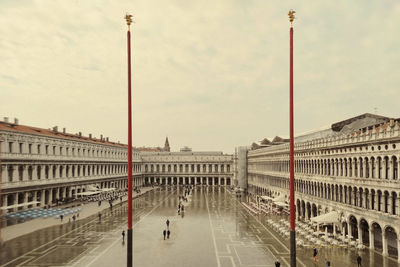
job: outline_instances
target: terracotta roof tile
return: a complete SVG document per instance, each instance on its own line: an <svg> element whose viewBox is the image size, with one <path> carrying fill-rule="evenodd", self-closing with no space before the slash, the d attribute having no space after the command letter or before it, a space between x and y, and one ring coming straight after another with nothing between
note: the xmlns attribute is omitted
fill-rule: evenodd
<svg viewBox="0 0 400 267"><path fill-rule="evenodd" d="M75 134L66 133L45 129L29 126L22 125L0 121L0 130L10 131L15 132L24 133L47 136L57 138L73 140L77 141L81 141L106 145L122 147L126 148L128 146L125 144L121 144L104 140L103 141L99 139L82 136Z"/></svg>

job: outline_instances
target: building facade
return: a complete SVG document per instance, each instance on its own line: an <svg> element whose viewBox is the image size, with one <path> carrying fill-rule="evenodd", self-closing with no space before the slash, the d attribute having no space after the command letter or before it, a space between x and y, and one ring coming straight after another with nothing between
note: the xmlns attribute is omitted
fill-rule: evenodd
<svg viewBox="0 0 400 267"><path fill-rule="evenodd" d="M233 161L233 156L225 154L221 152L192 152L191 149L185 148L178 152L142 152L143 174L145 183L156 183L166 185L174 185L172 184L185 185L189 184L218 185L229 186L232 184L233 176L233 171L232 167Z"/></svg>
<svg viewBox="0 0 400 267"><path fill-rule="evenodd" d="M54 204L59 200L76 197L80 193L86 191L87 186L95 185L101 188L127 188L127 146L122 144L114 143L105 138L96 139L91 136L85 137L80 134L72 134L66 133L65 129L60 133L56 126L51 130L19 125L17 119L11 124L6 117L4 122L0 122L0 140L1 204L2 208L19 204L19 209L23 209ZM144 183L142 175L140 152L133 150L133 184L138 187ZM3 212L14 212L16 208L3 209ZM40 203L25 205L36 201Z"/></svg>
<svg viewBox="0 0 400 267"><path fill-rule="evenodd" d="M399 176L400 160L400 121L370 114L365 114L360 116L334 124L331 128L295 138L295 195L296 215L298 219L309 220L313 217L336 210L340 214L338 230L370 248L379 250L385 255L389 255L398 258L398 250L400 246L400 184ZM289 143L248 151L247 159L248 169L248 190L250 194L274 197L280 195L284 195L289 203Z"/></svg>

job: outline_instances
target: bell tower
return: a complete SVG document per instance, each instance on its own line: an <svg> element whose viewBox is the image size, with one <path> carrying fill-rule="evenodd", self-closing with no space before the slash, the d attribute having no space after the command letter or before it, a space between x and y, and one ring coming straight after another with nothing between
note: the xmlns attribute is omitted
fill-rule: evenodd
<svg viewBox="0 0 400 267"><path fill-rule="evenodd" d="M170 147L168 139L168 137L166 137L164 148L163 150L167 152L170 152Z"/></svg>

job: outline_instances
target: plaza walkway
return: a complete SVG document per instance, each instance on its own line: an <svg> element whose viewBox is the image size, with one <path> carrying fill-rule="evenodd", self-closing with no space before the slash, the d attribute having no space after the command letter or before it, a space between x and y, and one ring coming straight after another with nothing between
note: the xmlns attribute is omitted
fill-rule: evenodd
<svg viewBox="0 0 400 267"><path fill-rule="evenodd" d="M229 193L222 187L201 187L195 187L193 195L185 205L185 213L177 216L178 196L183 194L183 188L170 188L154 190L134 200L134 266L146 267L161 266L202 266L213 266L217 267L234 266L238 267L251 266L268 266L273 267L276 260L280 261L282 266L288 266L289 257L288 238L279 235L267 222L268 217L264 215L255 215L247 211L234 196ZM101 222L94 216L83 219L74 225L58 225L16 238L5 243L0 254L0 266L126 266L126 244L122 242L121 233L126 227L126 205L116 205L113 212L105 212ZM356 261L357 249L321 248L319 252L319 263L313 263L312 248L299 248L297 252L298 266L325 266L325 260L331 260L331 266L357 266ZM374 266L395 267L399 266L395 259L383 257L377 253L367 250L360 253L363 259L363 266ZM170 221L171 238L164 241L162 232L166 227L165 222L168 217ZM24 246L23 251L19 251L17 244Z"/></svg>
<svg viewBox="0 0 400 267"><path fill-rule="evenodd" d="M92 215L100 213L104 210L109 208L109 205L107 201L103 201L100 207L96 201L87 203L75 208L79 208L79 212L65 216L64 217L62 223L60 219L54 217L42 218L31 219L24 222L1 228L1 238L2 242L4 242L26 234L48 227L72 222L72 216L79 214L78 220L86 218ZM141 189L141 193L133 192L133 198L137 197L153 189L150 187L146 187ZM57 207L58 208L64 208L76 205L76 202L71 204ZM120 205L120 199L115 200L113 205ZM127 200L127 196L123 196L121 201L125 202Z"/></svg>

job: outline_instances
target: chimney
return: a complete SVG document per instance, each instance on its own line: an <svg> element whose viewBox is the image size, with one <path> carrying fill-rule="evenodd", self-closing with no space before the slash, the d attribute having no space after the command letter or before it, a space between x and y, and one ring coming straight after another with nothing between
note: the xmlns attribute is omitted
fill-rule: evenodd
<svg viewBox="0 0 400 267"><path fill-rule="evenodd" d="M19 124L19 122L18 118L15 118L14 120L14 124L17 125Z"/></svg>
<svg viewBox="0 0 400 267"><path fill-rule="evenodd" d="M93 134L89 133L89 139L92 139L92 135Z"/></svg>
<svg viewBox="0 0 400 267"><path fill-rule="evenodd" d="M4 122L8 123L9 122L9 118L8 117L4 117Z"/></svg>
<svg viewBox="0 0 400 267"><path fill-rule="evenodd" d="M106 137L106 141L109 142L109 137Z"/></svg>
<svg viewBox="0 0 400 267"><path fill-rule="evenodd" d="M66 134L66 128L63 128L63 133Z"/></svg>
<svg viewBox="0 0 400 267"><path fill-rule="evenodd" d="M79 137L82 137L82 132L79 132Z"/></svg>
<svg viewBox="0 0 400 267"><path fill-rule="evenodd" d="M58 126L54 126L53 129L53 131L57 133L58 131Z"/></svg>
<svg viewBox="0 0 400 267"><path fill-rule="evenodd" d="M100 137L100 141L103 141L103 135L101 133Z"/></svg>

